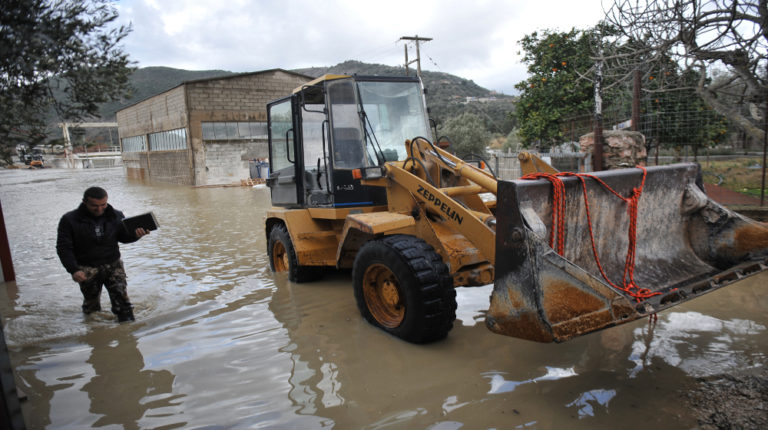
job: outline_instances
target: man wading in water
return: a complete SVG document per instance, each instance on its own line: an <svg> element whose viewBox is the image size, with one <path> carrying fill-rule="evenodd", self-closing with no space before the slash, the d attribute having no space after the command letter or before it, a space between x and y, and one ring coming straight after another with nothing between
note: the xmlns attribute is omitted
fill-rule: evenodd
<svg viewBox="0 0 768 430"><path fill-rule="evenodd" d="M83 201L77 209L63 215L58 226L57 253L65 269L72 275L72 279L80 284L80 288L84 298L82 309L85 314L101 310L100 299L102 285L107 289L112 306L111 310L117 317L120 322L134 320L132 305L127 294L127 284L125 271L120 255L118 242L131 243L148 234L147 230L139 228L132 232L126 231L122 223L124 215L107 203L108 198L106 190L99 187L91 187L84 192Z"/></svg>

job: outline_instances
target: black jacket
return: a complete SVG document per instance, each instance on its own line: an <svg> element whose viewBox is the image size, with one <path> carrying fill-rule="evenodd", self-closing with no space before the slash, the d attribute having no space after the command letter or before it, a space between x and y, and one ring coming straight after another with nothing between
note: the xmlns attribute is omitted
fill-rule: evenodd
<svg viewBox="0 0 768 430"><path fill-rule="evenodd" d="M124 217L123 213L108 205L103 214L95 218L87 209L82 202L77 209L67 213L62 217L59 223L56 249L62 264L69 273L73 273L79 270L78 265L96 266L113 262L120 258L118 242L125 243L134 242L138 239L133 232L127 232L121 222Z"/></svg>

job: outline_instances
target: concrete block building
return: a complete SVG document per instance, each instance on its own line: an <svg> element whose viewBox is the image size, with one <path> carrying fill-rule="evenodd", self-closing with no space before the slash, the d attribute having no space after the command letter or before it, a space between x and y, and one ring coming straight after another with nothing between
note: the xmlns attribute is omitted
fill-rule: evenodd
<svg viewBox="0 0 768 430"><path fill-rule="evenodd" d="M238 183L250 177L249 161L268 157L266 103L288 95L293 89L311 80L311 77L279 69L263 71L190 81L186 81L176 87L119 110L116 114L124 167L127 177L131 178L196 186Z"/></svg>

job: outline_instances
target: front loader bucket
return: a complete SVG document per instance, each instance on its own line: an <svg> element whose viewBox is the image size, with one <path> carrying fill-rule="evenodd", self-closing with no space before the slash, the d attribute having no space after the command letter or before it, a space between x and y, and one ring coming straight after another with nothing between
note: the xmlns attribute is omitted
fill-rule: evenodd
<svg viewBox="0 0 768 430"><path fill-rule="evenodd" d="M589 210L585 204L581 180L576 177L563 177L565 206L565 235L562 256L549 246L552 227L553 185L546 179L499 181L498 188L495 282L486 323L496 333L543 342L561 341L647 316L768 269L768 227L726 209L708 198L697 183L698 166L694 164L678 164L670 166L649 167L637 211L636 249L634 259L634 283L638 289L625 288L630 221L628 205L592 178L585 178ZM641 169L626 169L595 173L598 177L622 196L630 196L634 188L640 185L643 173ZM595 250L607 279L601 274L593 249L587 217L589 211Z"/></svg>

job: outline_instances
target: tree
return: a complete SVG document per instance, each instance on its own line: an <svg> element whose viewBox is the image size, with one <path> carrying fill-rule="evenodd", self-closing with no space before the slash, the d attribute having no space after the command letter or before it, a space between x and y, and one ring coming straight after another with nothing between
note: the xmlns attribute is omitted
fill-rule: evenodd
<svg viewBox="0 0 768 430"><path fill-rule="evenodd" d="M511 150L516 152L519 151L520 147L522 143L519 136L519 129L515 128L508 133L504 142L502 146L502 150L506 152Z"/></svg>
<svg viewBox="0 0 768 430"><path fill-rule="evenodd" d="M573 29L566 33L547 31L526 35L520 42L525 53L523 59L528 65L529 78L517 84L516 88L521 91L520 99L517 105L516 113L519 126L518 135L526 146L536 143L545 148L564 141L560 124L567 117L591 111L594 104L592 82L582 77L595 64L591 58L591 39L595 36L593 31L578 31Z"/></svg>
<svg viewBox="0 0 768 430"><path fill-rule="evenodd" d="M606 17L607 23L613 26L632 49L614 56L629 64L634 59L642 59L646 65L664 63L668 57L685 72L697 71L699 79L691 86L710 107L728 119L730 123L754 139L762 141L765 135L760 115L755 112L764 108L768 93L768 4L763 0L615 0ZM720 79L712 79L714 70L724 69L728 73Z"/></svg>
<svg viewBox="0 0 768 430"><path fill-rule="evenodd" d="M486 129L481 118L475 114L469 113L464 113L446 121L442 130L442 134L447 135L452 144L451 148L459 158L466 158L473 154L483 156L490 139L490 134Z"/></svg>
<svg viewBox="0 0 768 430"><path fill-rule="evenodd" d="M9 163L11 154L16 145L22 143L32 146L43 141L46 136L45 124L52 110L60 121L75 121L97 116L99 103L118 100L127 93L129 76L132 71L127 54L123 52L120 42L131 31L130 27L109 28L118 16L114 7L106 0L4 0L0 13L0 112L4 113L0 125L0 155Z"/></svg>
<svg viewBox="0 0 768 430"><path fill-rule="evenodd" d="M643 108L645 123L641 120L641 130L646 136L648 146L657 145L677 148L688 145L696 152L700 147L714 145L723 141L728 127L724 125L723 117L707 106L694 88L703 78L698 70L684 69L667 53L648 50L643 41L622 37L622 33L606 23L602 23L587 31L563 33L546 32L540 37L537 32L525 37L521 43L524 47L531 77L516 86L523 92L517 112L520 124L520 136L525 144L537 143L545 147L565 141L564 131L567 119L580 123L579 118L591 117L594 110L594 87L597 67L601 64L601 97L603 101L602 114L609 112L614 124L630 118L633 78L636 71L641 71L642 93L646 102ZM566 64L560 58L568 58L568 69L557 66Z"/></svg>
<svg viewBox="0 0 768 430"><path fill-rule="evenodd" d="M726 119L709 107L692 87L700 80L699 73L694 70L680 71L674 63L670 63L668 68L658 75L649 74L643 89L647 95L644 111L645 120L641 131L645 134L648 149L655 145L679 149L684 146L692 147L695 156L699 149L723 143L727 137L728 127Z"/></svg>

